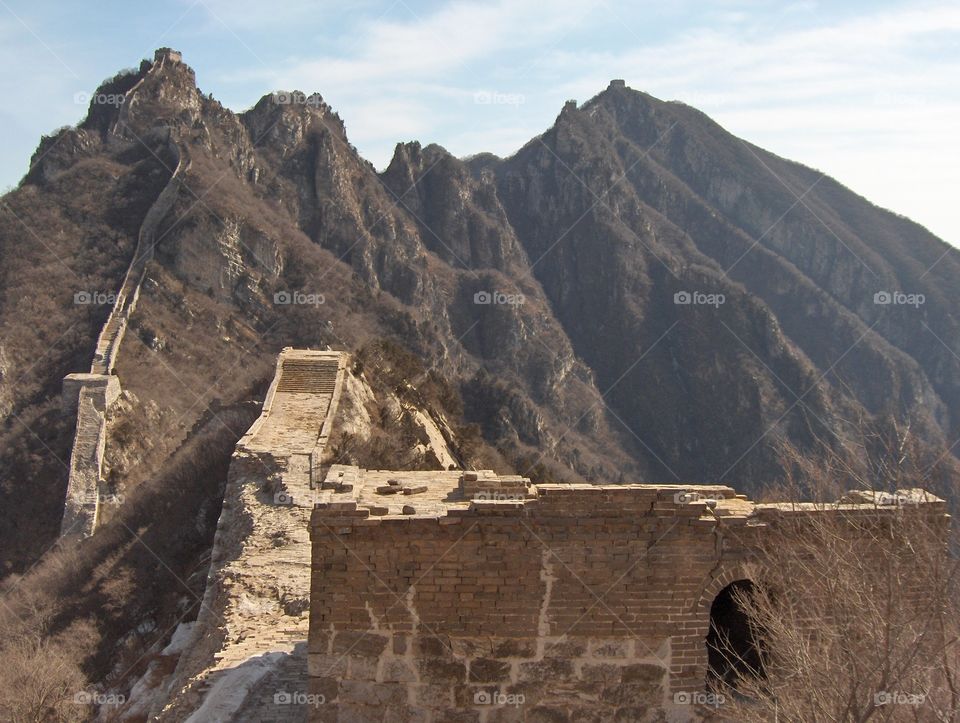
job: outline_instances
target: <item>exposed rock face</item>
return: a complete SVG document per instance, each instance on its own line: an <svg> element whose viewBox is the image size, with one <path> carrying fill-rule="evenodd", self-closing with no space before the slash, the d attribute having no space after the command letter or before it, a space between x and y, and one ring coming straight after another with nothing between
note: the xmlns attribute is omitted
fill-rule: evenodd
<svg viewBox="0 0 960 723"><path fill-rule="evenodd" d="M497 196L494 180L491 174L481 174L474 181L467 166L439 146L433 145L422 148L418 142L397 145L394 157L383 175L383 180L398 205L418 221L422 238L428 249L452 266L468 268L491 268L507 272L527 263L526 256L509 223Z"/></svg>
<svg viewBox="0 0 960 723"><path fill-rule="evenodd" d="M816 464L822 445L855 450L868 443L861 425L890 419L916 433L934 461L960 434L960 358L957 346L960 263L946 245L915 224L875 207L830 179L736 139L696 110L614 85L583 105L566 105L553 126L512 157L458 160L436 145L402 144L381 175L351 147L342 121L318 95L274 93L239 115L197 89L194 73L175 52L162 48L152 59L103 83L97 95L128 97L122 105L94 102L84 123L44 138L21 185L4 198L0 227L0 545L2 573L27 571L59 533L75 423L59 409L61 379L88 368L110 307L76 300L81 291L106 296L121 288L145 220L177 165L170 144L188 159L175 203L155 226L138 302L114 367L130 402L107 417L105 469L111 485L133 499L153 499L173 458L181 469L217 469L246 427L226 411L264 396L275 354L285 346L356 351L386 340L423 364L391 378L391 404L367 404L359 393L351 416L353 435L388 442L411 417L400 403L429 388L445 401L443 412L413 404L437 425L419 424L416 460L450 458L543 482L575 480L726 483L754 494L792 469L792 454ZM58 613L70 621L81 610L97 610L100 635L83 667L94 680L119 691L128 683L114 667L120 650L129 666L169 641L152 639L130 652L118 627L155 614L165 630L196 617L196 607L151 554L158 572L123 599L122 613L87 598ZM219 478L183 481L183 499L140 511L129 529L110 528L132 550L144 539L165 547L159 559L193 582L204 578L214 531L199 521L188 542L169 534L169 515L186 509L199 520L216 519ZM208 426L217 429L215 460L189 441ZM924 296L923 303L891 303L893 292ZM108 595L110 585L90 586L77 595ZM292 615L303 615L297 595L283 603Z"/></svg>
<svg viewBox="0 0 960 723"><path fill-rule="evenodd" d="M508 160L487 154L462 162L436 145L401 144L381 175L351 147L342 120L317 94L273 93L238 115L197 89L194 73L173 50L161 49L153 59L104 83L97 93L130 98L117 107L93 102L86 122L43 141L24 183L4 200L25 223L43 233L42 246L11 216L0 223L0 266L17 270L3 279L0 315L8 368L29 372L15 389L2 386L4 408L31 422L38 438L13 425L0 442L10 519L26 508L15 493L32 453L68 453L72 433L40 418L64 374L84 368L106 310L76 306L67 292L28 305L23 290L46 280L60 288L117 290L147 210L173 169L162 149L173 140L190 161L177 202L156 232L156 249L117 369L124 385L171 427L152 449L141 478L184 440L207 406L249 399L263 381L264 359L286 345L356 349L373 338L396 338L461 395L466 422L477 423L512 471L554 479L730 481L748 492L782 476L792 453L810 456L821 442L838 448L861 437L854 420L895 417L935 447L960 436L960 361L955 357L958 262L944 244L913 223L874 207L828 178L742 142L696 111L615 84L585 104L565 106L553 126ZM64 483L52 465L39 476L51 513L28 515L40 538L54 531ZM875 293L923 293L923 305L874 304ZM133 459L148 446L133 439L116 454ZM676 303L695 292L723 303ZM29 360L52 348L51 361L32 370Z"/></svg>
<svg viewBox="0 0 960 723"><path fill-rule="evenodd" d="M497 172L499 195L554 309L580 356L595 370L601 390L618 383L610 404L644 442L639 454L655 453L661 475L674 471L681 478L711 479L733 472L749 487L749 480L776 472L781 449L848 433L840 419L847 415L890 415L911 419L935 442L956 437L957 356L936 339L955 339L956 319L935 301L955 294L945 281L959 270L952 254L933 265L948 249L920 227L874 207L828 178L742 142L693 109L613 85L580 109L565 107L553 128L506 161L484 161L482 173ZM896 289L927 296L923 307L875 304L875 294ZM716 308L674 304L676 292L722 293L726 303ZM750 455L746 448L776 423L778 428ZM617 381L641 354L645 361Z"/></svg>

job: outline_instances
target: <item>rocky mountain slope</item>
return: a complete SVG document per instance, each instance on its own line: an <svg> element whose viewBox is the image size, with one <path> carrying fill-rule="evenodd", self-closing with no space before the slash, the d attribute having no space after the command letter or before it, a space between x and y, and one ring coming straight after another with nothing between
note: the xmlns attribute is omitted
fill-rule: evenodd
<svg viewBox="0 0 960 723"><path fill-rule="evenodd" d="M476 422L507 468L564 478L726 481L755 492L783 477L791 454L809 455L820 445L856 451L865 420L896 419L937 448L960 435L960 360L955 352L958 260L946 245L912 222L877 208L824 175L749 145L688 106L660 101L617 82L580 107L568 102L552 127L507 160L485 155L462 161L435 145L399 144L388 168L380 174L351 147L342 120L316 95L273 93L239 115L197 90L193 70L167 50L102 84L85 122L43 139L24 182L4 199L0 218L2 371L4 529L33 542L8 566L19 569L53 539L71 430L53 409L61 377L84 367L108 307L95 301L118 288L144 215L172 171L171 138L191 164L174 209L161 224L132 337L119 354L118 369L130 402L117 427L141 430L117 446L124 485L135 485L161 465L208 406L249 400L280 345L296 344L358 349L373 338L393 338L454 387L465 423ZM922 295L924 304L874 302L882 292ZM120 96L127 102L98 105L97 98ZM95 296L92 304L74 303L84 291Z"/></svg>
<svg viewBox="0 0 960 723"><path fill-rule="evenodd" d="M373 407L372 421L332 441L341 456L368 466L435 466L413 421L418 413L441 421L459 462L545 479L727 483L755 495L796 476L799 461L815 464L827 455L862 466L872 443L909 430L922 454L915 467L951 470L960 429L960 358L957 345L960 266L955 252L915 223L874 206L826 176L737 139L692 107L656 99L616 82L580 107L568 102L551 127L507 160L487 154L459 160L435 144L401 143L382 174L351 147L344 123L319 95L269 94L246 112L235 113L198 89L193 71L171 50L103 83L83 123L43 138L25 178L0 204L0 572L14 582L52 546L59 529L74 420L59 410L62 376L87 369L111 299L124 277L145 215L174 172L173 144L187 168L173 208L159 223L138 304L115 364L125 394L108 419L107 480L123 504L116 515L118 536L159 534L147 510L128 508L163 494L175 460L184 516L196 531L186 542L157 543L172 557L109 559L109 564L201 581L223 478L204 479L193 499L183 471L202 452L204 469L219 475L267 383L278 351L285 345L353 351L359 373L397 403ZM101 593L117 604L100 623L121 626L176 603L157 595L133 610L116 590ZM86 666L91 679L101 679L118 640L105 636ZM75 610L43 623L64 631L79 613ZM100 553L88 570L99 583L107 557Z"/></svg>

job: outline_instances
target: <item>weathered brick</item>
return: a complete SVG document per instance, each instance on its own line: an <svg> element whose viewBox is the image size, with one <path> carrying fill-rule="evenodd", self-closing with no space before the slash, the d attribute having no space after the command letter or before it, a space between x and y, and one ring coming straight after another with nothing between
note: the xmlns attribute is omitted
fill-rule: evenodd
<svg viewBox="0 0 960 723"><path fill-rule="evenodd" d="M546 660L519 664L519 678L521 681L526 680L548 680L560 677L572 677L573 673L573 666L571 661L560 659L544 659Z"/></svg>
<svg viewBox="0 0 960 723"><path fill-rule="evenodd" d="M492 683L509 680L511 666L509 663L485 658L480 658L471 660L469 670L469 682L488 683Z"/></svg>
<svg viewBox="0 0 960 723"><path fill-rule="evenodd" d="M413 669L405 660L399 659L386 659L382 665L382 671L380 679L388 682L392 681L401 682L412 682L417 680L416 672Z"/></svg>
<svg viewBox="0 0 960 723"><path fill-rule="evenodd" d="M388 638L381 634L368 631L342 631L335 633L332 653L342 655L352 655L370 657L379 656L387 646Z"/></svg>
<svg viewBox="0 0 960 723"><path fill-rule="evenodd" d="M432 658L425 658L417 660L418 673L421 681L426 683L443 684L450 685L464 682L466 675L466 667L464 663L457 661Z"/></svg>

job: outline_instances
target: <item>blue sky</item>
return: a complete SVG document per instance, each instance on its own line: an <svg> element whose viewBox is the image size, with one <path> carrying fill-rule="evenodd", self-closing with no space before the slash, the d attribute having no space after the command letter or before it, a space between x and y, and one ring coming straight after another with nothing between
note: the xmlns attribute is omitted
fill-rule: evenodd
<svg viewBox="0 0 960 723"><path fill-rule="evenodd" d="M283 88L319 92L343 117L351 140L379 169L386 165L397 141L437 142L459 156L487 150L507 156L552 123L566 98L586 100L616 78L661 98L682 100L701 109L734 133L775 152L827 172L876 203L913 218L956 246L960 244L960 216L955 209L960 191L960 2L770 2L734 0L656 2L500 0L358 2L234 0L103 1L87 3L0 0L0 87L6 102L0 108L0 189L19 182L41 134L80 120L86 109L74 99L122 68L134 67L158 46L175 47L196 71L199 87L235 110L246 109L265 93Z"/></svg>

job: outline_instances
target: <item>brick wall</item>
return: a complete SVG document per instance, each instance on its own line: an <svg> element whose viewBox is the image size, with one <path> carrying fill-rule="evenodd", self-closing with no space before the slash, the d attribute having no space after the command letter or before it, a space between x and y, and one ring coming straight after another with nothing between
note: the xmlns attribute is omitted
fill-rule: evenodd
<svg viewBox="0 0 960 723"><path fill-rule="evenodd" d="M706 641L711 601L724 586L745 576L751 552L782 516L776 509L765 513L763 522L755 515L713 516L704 503L679 500L675 489L640 486L540 485L531 501L476 502L467 510L451 510L443 517L373 517L349 502L317 507L312 518L312 578L309 659L310 691L325 702L312 708L313 720L480 721L626 721L699 719L696 707L677 703L676 694L704 690L707 667ZM733 489L701 488L709 497L734 498Z"/></svg>

